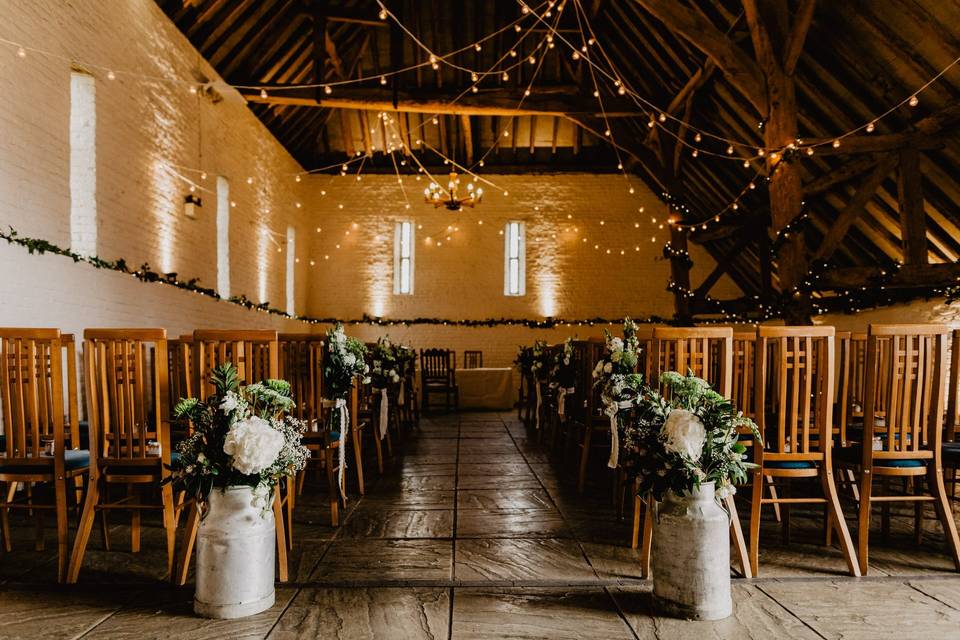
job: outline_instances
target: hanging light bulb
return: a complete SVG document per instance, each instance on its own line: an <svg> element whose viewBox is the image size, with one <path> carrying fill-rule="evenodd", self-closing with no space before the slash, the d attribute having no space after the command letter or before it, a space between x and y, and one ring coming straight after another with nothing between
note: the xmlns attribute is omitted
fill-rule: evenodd
<svg viewBox="0 0 960 640"><path fill-rule="evenodd" d="M482 47L480 43L477 43L474 45L475 51L480 52L482 49Z"/></svg>
<svg viewBox="0 0 960 640"><path fill-rule="evenodd" d="M107 78L110 80L115 80L116 78L116 74L113 72L115 71L110 70L107 74Z"/></svg>
<svg viewBox="0 0 960 640"><path fill-rule="evenodd" d="M328 95L332 94L332 87L328 86L330 85L325 85L323 88L325 94Z"/></svg>
<svg viewBox="0 0 960 640"><path fill-rule="evenodd" d="M263 99L267 99L268 95L266 90L265 89L261 89L260 94L260 98Z"/></svg>
<svg viewBox="0 0 960 640"><path fill-rule="evenodd" d="M380 79L380 84L382 85L386 85L387 83L387 79L385 76L381 76Z"/></svg>
<svg viewBox="0 0 960 640"><path fill-rule="evenodd" d="M910 98L908 103L910 107L916 107L919 103L919 99L917 95L914 95Z"/></svg>
<svg viewBox="0 0 960 640"><path fill-rule="evenodd" d="M17 50L17 56L22 59L27 57L27 53L24 47L20 46Z"/></svg>
<svg viewBox="0 0 960 640"><path fill-rule="evenodd" d="M695 134L694 138L695 142L701 142L702 138L701 134L699 132Z"/></svg>
<svg viewBox="0 0 960 640"><path fill-rule="evenodd" d="M386 20L388 16L387 12L385 8L381 8L378 15L381 21L382 20Z"/></svg>
<svg viewBox="0 0 960 640"><path fill-rule="evenodd" d="M471 75L471 81L473 82L477 82L479 78L478 74L476 72L472 72Z"/></svg>
<svg viewBox="0 0 960 640"><path fill-rule="evenodd" d="M574 50L572 53L572 56L571 56L573 60L579 60L580 58L580 54L578 51Z"/></svg>
<svg viewBox="0 0 960 640"><path fill-rule="evenodd" d="M841 143L840 139L835 139L832 143L832 147L835 148L835 149L840 147Z"/></svg>
<svg viewBox="0 0 960 640"><path fill-rule="evenodd" d="M866 132L871 133L875 130L875 124L874 122L870 122L866 127Z"/></svg>
<svg viewBox="0 0 960 640"><path fill-rule="evenodd" d="M510 57L515 57L517 56L517 52L516 51L511 49L509 52Z"/></svg>
<svg viewBox="0 0 960 640"><path fill-rule="evenodd" d="M509 75L505 70L502 74L502 80L504 81L508 81L509 79Z"/></svg>
<svg viewBox="0 0 960 640"><path fill-rule="evenodd" d="M728 155L732 155L734 152L734 147L731 145L729 145L726 150L726 152Z"/></svg>

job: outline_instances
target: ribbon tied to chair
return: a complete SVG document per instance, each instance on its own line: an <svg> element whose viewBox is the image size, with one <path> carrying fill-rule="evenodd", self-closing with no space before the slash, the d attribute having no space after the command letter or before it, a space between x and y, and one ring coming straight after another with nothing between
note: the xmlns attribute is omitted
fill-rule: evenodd
<svg viewBox="0 0 960 640"><path fill-rule="evenodd" d="M610 417L611 443L611 450L608 465L609 468L616 468L619 463L619 438L618 417L620 410L627 409L633 406L633 400L622 400L624 401L611 402L606 405L605 412Z"/></svg>
<svg viewBox="0 0 960 640"><path fill-rule="evenodd" d="M398 406L405 406L405 400L404 398L405 394L405 380L401 379L400 381L398 395L398 403L397 401Z"/></svg>
<svg viewBox="0 0 960 640"><path fill-rule="evenodd" d="M387 433L389 417L389 404L387 388L385 387L380 389L381 399L379 413L379 434L380 440L383 440Z"/></svg>
<svg viewBox="0 0 960 640"><path fill-rule="evenodd" d="M346 445L346 437L348 426L348 410L346 398L337 398L334 406L339 416L339 430L338 463L339 464L338 475L338 485L343 499L346 500L344 482L344 478L346 463L345 449Z"/></svg>
<svg viewBox="0 0 960 640"><path fill-rule="evenodd" d="M534 381L536 392L536 403L535 422L535 426L538 431L540 428L540 414L542 403L542 394L540 384L536 380Z"/></svg>
<svg viewBox="0 0 960 640"><path fill-rule="evenodd" d="M573 394L575 391L574 387L565 388L563 387L559 387L558 392L557 407L558 405L558 414L561 419L565 418L565 396Z"/></svg>

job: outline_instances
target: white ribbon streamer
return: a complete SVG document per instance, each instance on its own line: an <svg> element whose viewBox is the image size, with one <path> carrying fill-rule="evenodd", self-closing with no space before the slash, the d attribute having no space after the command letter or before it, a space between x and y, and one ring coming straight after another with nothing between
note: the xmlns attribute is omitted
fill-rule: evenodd
<svg viewBox="0 0 960 640"><path fill-rule="evenodd" d="M388 428L388 415L389 417L388 406L389 406L387 389L385 387L381 389L381 398L379 416L379 436L382 441L386 435Z"/></svg>
<svg viewBox="0 0 960 640"><path fill-rule="evenodd" d="M338 458L339 467L338 478L338 484L342 498L346 501L344 481L346 462L345 449L348 424L348 415L347 400L344 398L337 398L334 405L339 414L340 430L340 434Z"/></svg>
<svg viewBox="0 0 960 640"><path fill-rule="evenodd" d="M621 409L629 409L632 405L632 401L630 400L611 403L607 407L606 412L610 417L611 441L611 451L608 463L608 468L616 468L619 463L619 433L617 417Z"/></svg>
<svg viewBox="0 0 960 640"><path fill-rule="evenodd" d="M536 395L537 401L536 406L535 423L536 429L539 430L540 428L540 414L542 402L542 397L540 385L536 380L534 382L536 391Z"/></svg>
<svg viewBox="0 0 960 640"><path fill-rule="evenodd" d="M398 398L398 406L405 406L405 401L404 397L405 395L405 380L401 379L399 387Z"/></svg>
<svg viewBox="0 0 960 640"><path fill-rule="evenodd" d="M565 396L571 394L575 392L575 387L566 388L560 387L558 391L558 414L561 419L565 418Z"/></svg>

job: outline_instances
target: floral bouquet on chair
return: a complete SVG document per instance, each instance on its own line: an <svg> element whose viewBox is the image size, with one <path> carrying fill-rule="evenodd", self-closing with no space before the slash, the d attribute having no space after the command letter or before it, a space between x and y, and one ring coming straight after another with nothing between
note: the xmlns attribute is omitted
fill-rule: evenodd
<svg viewBox="0 0 960 640"><path fill-rule="evenodd" d="M379 435L382 440L387 433L389 418L389 387L400 382L400 374L395 350L388 336L380 337L372 350L370 375L373 389L380 391L379 426Z"/></svg>
<svg viewBox="0 0 960 640"><path fill-rule="evenodd" d="M619 464L619 447L621 414L632 407L640 395L643 384L643 376L635 371L639 356L639 344L636 334L636 324L628 317L623 324L623 338L616 337L605 331L606 343L604 355L597 363L593 371L594 386L599 388L604 414L610 418L611 438L611 453L607 464L611 468L616 468Z"/></svg>
<svg viewBox="0 0 960 640"><path fill-rule="evenodd" d="M412 390L414 386L414 379L416 368L417 353L415 349L407 345L399 344L394 344L394 356L397 363L397 367L400 377L400 387L398 393L398 405L402 406L406 403L408 390L406 387L409 379Z"/></svg>
<svg viewBox="0 0 960 640"><path fill-rule="evenodd" d="M194 425L194 433L178 445L179 463L172 468L168 480L203 503L214 488L248 486L253 488L254 501L264 510L268 510L274 488L280 480L304 468L311 452L300 443L306 425L302 421L283 414L293 408L289 384L281 380L268 380L241 388L236 368L230 363L216 367L210 377L216 391L204 401L193 398L180 400L174 409L174 417L189 419Z"/></svg>
<svg viewBox="0 0 960 640"><path fill-rule="evenodd" d="M556 388L558 414L562 420L565 416L565 397L575 392L576 373L574 358L573 337L568 337L561 351L555 355L554 361L549 375L551 387Z"/></svg>
<svg viewBox="0 0 960 640"><path fill-rule="evenodd" d="M532 374L534 361L533 354L533 347L527 346L520 346L518 349L517 354L513 363L522 376L526 377Z"/></svg>
<svg viewBox="0 0 960 640"><path fill-rule="evenodd" d="M756 423L735 410L731 402L712 389L706 381L692 375L685 376L675 372L666 372L660 376L660 384L670 391L667 397L652 387L645 387L623 425L624 467L638 478L640 495L652 494L659 502L668 490L679 496L688 494L705 482L715 482L717 497L722 499L735 493L735 485L747 482L747 470L753 465L744 460L745 447L737 440L740 429L745 426L753 431L753 437L760 443L760 435Z"/></svg>
<svg viewBox="0 0 960 640"><path fill-rule="evenodd" d="M345 467L345 448L347 432L349 426L348 399L355 380L360 380L364 385L372 382L369 376L370 368L365 361L367 350L365 345L357 339L346 336L343 325L338 324L327 332L327 347L324 360L324 392L333 403L333 409L330 417L331 435L339 440L339 485L343 492L343 478Z"/></svg>

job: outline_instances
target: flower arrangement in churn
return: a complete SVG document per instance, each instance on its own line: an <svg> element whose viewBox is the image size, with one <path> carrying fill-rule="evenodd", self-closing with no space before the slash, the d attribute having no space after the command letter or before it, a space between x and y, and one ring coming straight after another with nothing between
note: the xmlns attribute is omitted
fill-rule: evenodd
<svg viewBox="0 0 960 640"><path fill-rule="evenodd" d="M734 408L731 402L712 389L707 382L690 374L685 376L675 372L666 372L660 376L660 383L666 393L647 387L624 422L625 467L639 479L639 495L651 494L660 502L668 490L679 496L685 495L705 482L715 482L717 496L721 499L736 492L735 485L747 482L747 470L754 465L744 460L745 447L739 440L740 433L748 433L757 443L762 442L757 425Z"/></svg>
<svg viewBox="0 0 960 640"><path fill-rule="evenodd" d="M302 421L285 414L293 408L289 384L281 380L270 380L241 387L236 368L230 363L215 368L209 379L215 390L204 402L195 398L181 399L174 408L174 417L190 420L194 426L194 433L178 445L180 463L172 468L169 480L177 488L185 491L202 503L214 488L223 489L234 486L249 486L253 488L254 499L262 509L268 510L274 487L283 479L303 469L311 452L300 442L306 426Z"/></svg>
<svg viewBox="0 0 960 640"><path fill-rule="evenodd" d="M632 407L639 396L643 385L643 376L635 371L639 358L639 344L636 334L636 324L628 317L623 324L623 338L614 336L605 331L606 343L603 357L599 359L593 371L594 385L599 388L604 412L610 419L611 437L611 451L608 463L609 468L616 468L619 463L619 447L621 414Z"/></svg>

